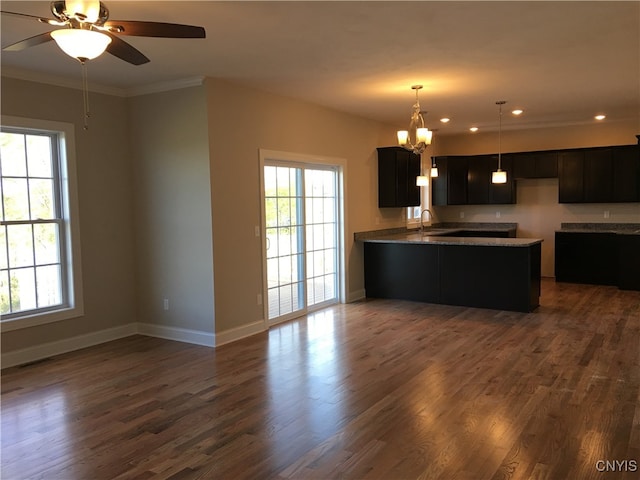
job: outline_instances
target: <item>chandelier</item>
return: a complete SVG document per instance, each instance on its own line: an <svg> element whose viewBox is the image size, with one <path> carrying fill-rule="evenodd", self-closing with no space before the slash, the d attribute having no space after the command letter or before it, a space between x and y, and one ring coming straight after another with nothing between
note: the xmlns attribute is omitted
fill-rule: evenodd
<svg viewBox="0 0 640 480"><path fill-rule="evenodd" d="M408 130L401 130L397 132L397 136L399 145L416 154L422 154L427 146L431 144L432 136L432 131L425 127L424 122L423 113L426 114L427 112L421 110L418 97L418 91L424 87L421 85L414 85L411 87L416 93L416 101L412 108L412 112Z"/></svg>

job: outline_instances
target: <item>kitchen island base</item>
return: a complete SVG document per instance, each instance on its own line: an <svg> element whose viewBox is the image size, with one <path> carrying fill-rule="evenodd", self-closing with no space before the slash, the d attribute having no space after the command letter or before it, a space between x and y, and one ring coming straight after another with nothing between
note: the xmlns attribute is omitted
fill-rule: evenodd
<svg viewBox="0 0 640 480"><path fill-rule="evenodd" d="M516 246L431 243L416 243L364 241L365 265L365 288L367 297L401 299L425 302L523 312L530 312L539 307L541 250L540 242Z"/></svg>

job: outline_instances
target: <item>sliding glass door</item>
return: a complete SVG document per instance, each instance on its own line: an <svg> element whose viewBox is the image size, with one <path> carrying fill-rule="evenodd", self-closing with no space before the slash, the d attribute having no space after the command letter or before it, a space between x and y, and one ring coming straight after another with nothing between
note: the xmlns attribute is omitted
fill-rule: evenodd
<svg viewBox="0 0 640 480"><path fill-rule="evenodd" d="M264 162L264 204L266 235L266 253L268 320L273 323L296 317L314 307L336 302L338 298L339 218L338 173L336 168L312 166L282 162Z"/></svg>

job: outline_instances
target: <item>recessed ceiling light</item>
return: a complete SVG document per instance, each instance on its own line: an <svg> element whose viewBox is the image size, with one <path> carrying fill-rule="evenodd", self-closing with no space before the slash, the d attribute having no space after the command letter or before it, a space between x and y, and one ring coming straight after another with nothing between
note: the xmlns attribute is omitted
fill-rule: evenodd
<svg viewBox="0 0 640 480"><path fill-rule="evenodd" d="M603 120L607 117L605 115L601 114L594 116L595 119L601 121L599 120Z"/></svg>
<svg viewBox="0 0 640 480"><path fill-rule="evenodd" d="M524 111L521 109L516 109L511 112L512 114L517 116L522 114Z"/></svg>
<svg viewBox="0 0 640 480"><path fill-rule="evenodd" d="M444 117L445 118L441 118L440 121L443 123L448 123L450 120L450 118Z"/></svg>
<svg viewBox="0 0 640 480"><path fill-rule="evenodd" d="M470 131L475 133L476 132L478 131L478 127L474 127L476 126L472 127L469 129Z"/></svg>

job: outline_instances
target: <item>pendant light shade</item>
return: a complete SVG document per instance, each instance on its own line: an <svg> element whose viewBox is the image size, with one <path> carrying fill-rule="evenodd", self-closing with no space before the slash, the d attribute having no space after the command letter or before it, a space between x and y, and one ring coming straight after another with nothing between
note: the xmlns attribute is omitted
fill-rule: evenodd
<svg viewBox="0 0 640 480"><path fill-rule="evenodd" d="M419 186L428 186L428 177L423 175L421 175L416 177L416 185Z"/></svg>
<svg viewBox="0 0 640 480"><path fill-rule="evenodd" d="M68 55L82 62L95 58L103 53L111 42L111 38L105 34L95 31L75 28L69 29L61 29L52 31L51 35L59 47Z"/></svg>

